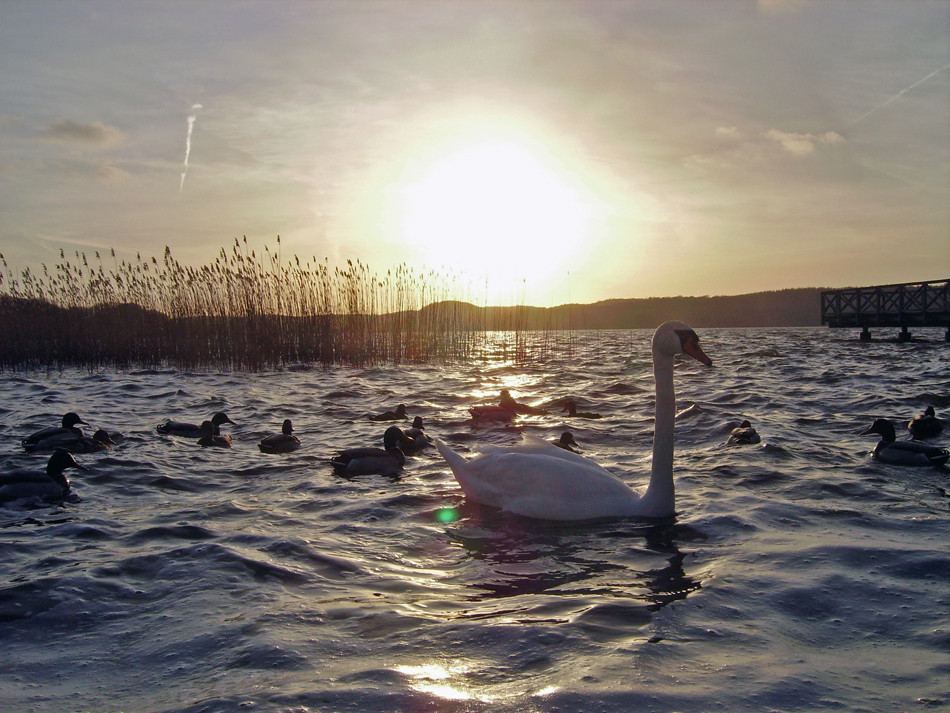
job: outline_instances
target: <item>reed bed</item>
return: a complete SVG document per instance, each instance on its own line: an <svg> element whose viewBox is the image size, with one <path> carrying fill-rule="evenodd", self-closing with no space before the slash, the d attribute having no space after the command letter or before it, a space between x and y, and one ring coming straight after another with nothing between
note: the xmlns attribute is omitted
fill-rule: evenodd
<svg viewBox="0 0 950 713"><path fill-rule="evenodd" d="M0 369L59 369L69 366L84 367L210 369L252 371L299 366L398 364L404 362L454 362L476 358L523 362L544 358L564 340L526 335L524 311L517 308L495 311L446 298L458 292L459 276L433 271L419 273L404 264L379 276L361 261L348 261L345 268L330 267L327 260L282 259L279 235L275 251L266 246L260 255L248 247L246 238L236 239L230 250L222 248L212 264L197 268L180 264L167 246L161 259L137 255L135 261L117 260L114 248L106 258L97 250L92 258L76 250L71 258L61 249L59 262L51 268L12 270L0 253Z"/></svg>

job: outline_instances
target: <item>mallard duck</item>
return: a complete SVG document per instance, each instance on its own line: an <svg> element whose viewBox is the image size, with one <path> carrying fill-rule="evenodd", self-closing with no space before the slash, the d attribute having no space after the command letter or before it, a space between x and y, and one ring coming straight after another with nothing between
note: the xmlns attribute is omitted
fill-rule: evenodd
<svg viewBox="0 0 950 713"><path fill-rule="evenodd" d="M942 424L935 414L934 406L927 406L923 414L915 417L906 426L914 439L924 439L936 437L942 432Z"/></svg>
<svg viewBox="0 0 950 713"><path fill-rule="evenodd" d="M436 446L449 465L466 497L477 502L523 516L549 520L573 521L615 517L665 518L675 514L675 493L673 475L673 443L675 402L673 376L674 355L686 354L708 366L712 363L699 346L699 338L692 329L682 322L667 322L657 328L653 336L652 349L656 391L655 422L652 465L647 489L641 496L615 475L590 460L531 435L526 435L523 444L510 448L493 448L470 460L464 458L437 438Z"/></svg>
<svg viewBox="0 0 950 713"><path fill-rule="evenodd" d="M47 464L45 473L12 473L0 475L0 503L19 499L34 498L50 501L62 500L70 494L71 487L63 471L69 468L88 470L78 463L68 451L58 448L53 451Z"/></svg>
<svg viewBox="0 0 950 713"><path fill-rule="evenodd" d="M232 441L230 436L223 434L215 433L215 426L212 421L203 421L200 427L200 436L197 442L201 447L209 447L232 448Z"/></svg>
<svg viewBox="0 0 950 713"><path fill-rule="evenodd" d="M116 443L109 433L103 429L99 429L90 437L83 437L70 441L64 441L62 447L72 453L92 453L111 449Z"/></svg>
<svg viewBox="0 0 950 713"><path fill-rule="evenodd" d="M558 439L551 441L555 446L575 453L579 453L579 447L571 431L564 431Z"/></svg>
<svg viewBox="0 0 950 713"><path fill-rule="evenodd" d="M501 391L499 403L500 407L507 409L517 414L546 414L545 410L541 408L518 402L512 397L509 391L506 389Z"/></svg>
<svg viewBox="0 0 950 713"><path fill-rule="evenodd" d="M603 418L601 414L590 412L581 412L577 411L577 405L574 399L566 399L562 412L568 412L568 417L572 417L588 419L598 419Z"/></svg>
<svg viewBox="0 0 950 713"><path fill-rule="evenodd" d="M187 422L175 421L169 419L156 427L157 432L163 435L169 435L190 438L200 438L203 436L202 425ZM230 424L235 424L224 412L216 412L210 420L213 428L213 434L216 435L220 434L220 425L225 423Z"/></svg>
<svg viewBox="0 0 950 713"><path fill-rule="evenodd" d="M749 420L743 420L740 425L732 430L727 441L727 445L750 444L756 444L761 442L760 436L751 424Z"/></svg>
<svg viewBox="0 0 950 713"><path fill-rule="evenodd" d="M344 450L335 455L330 461L331 465L339 472L348 475L361 475L372 474L395 475L402 469L406 461L405 455L399 446L404 437L403 430L395 426L391 426L383 433L384 448L370 447L357 447Z"/></svg>
<svg viewBox="0 0 950 713"><path fill-rule="evenodd" d="M62 418L61 426L42 429L21 440L21 444L24 449L31 452L36 451L52 450L60 446L65 442L83 438L83 433L76 425L89 425L74 412L68 412Z"/></svg>
<svg viewBox="0 0 950 713"><path fill-rule="evenodd" d="M408 454L420 451L431 444L431 439L424 431L423 418L417 415L413 420L412 426L403 432L403 439L400 445L401 450Z"/></svg>
<svg viewBox="0 0 950 713"><path fill-rule="evenodd" d="M399 404L395 410L388 411L375 415L370 415L368 419L375 421L404 420L408 418L407 409L406 404Z"/></svg>
<svg viewBox="0 0 950 713"><path fill-rule="evenodd" d="M878 419L859 435L879 434L881 438L872 453L873 457L884 463L895 465L920 466L944 466L950 459L950 450L912 440L904 441L897 441L895 429L893 423L886 419Z"/></svg>
<svg viewBox="0 0 950 713"><path fill-rule="evenodd" d="M293 434L293 426L290 418L283 421L281 433L267 436L262 439L259 444L259 448L263 453L274 454L290 452L300 448L301 444L299 438Z"/></svg>

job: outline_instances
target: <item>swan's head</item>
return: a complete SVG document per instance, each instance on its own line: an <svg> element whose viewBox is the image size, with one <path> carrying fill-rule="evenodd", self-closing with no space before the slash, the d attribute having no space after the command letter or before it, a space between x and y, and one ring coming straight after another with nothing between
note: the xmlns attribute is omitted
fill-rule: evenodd
<svg viewBox="0 0 950 713"><path fill-rule="evenodd" d="M712 366L712 361L699 346L699 338L692 328L682 322L676 321L670 321L659 326L654 333L652 342L653 352L670 356L678 354L686 354L708 366Z"/></svg>

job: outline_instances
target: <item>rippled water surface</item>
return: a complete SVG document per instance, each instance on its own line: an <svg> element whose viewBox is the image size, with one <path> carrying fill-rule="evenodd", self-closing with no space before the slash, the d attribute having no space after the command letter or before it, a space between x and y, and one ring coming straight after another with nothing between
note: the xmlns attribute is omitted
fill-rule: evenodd
<svg viewBox="0 0 950 713"><path fill-rule="evenodd" d="M878 416L904 422L930 404L950 415L950 350L941 333L921 331L915 343L859 343L855 334L821 329L698 330L714 368L682 360L676 367L678 410L690 409L676 425L677 517L663 522L625 520L569 525L520 519L468 503L434 448L410 459L401 478L335 476L326 460L337 448L380 444L383 426L365 417L404 402L437 435L467 456L486 443L516 443L522 431L552 438L570 428L585 453L642 490L649 465L654 393L647 331L576 333L574 351L526 368L484 358L467 365L292 370L255 374L162 371L1 375L0 463L4 469L44 467L45 457L22 453L18 440L75 409L90 424L124 435L111 452L76 456L90 470L69 472L78 500L60 505L13 503L0 509L0 642L0 699L9 711L688 711L906 711L950 708L950 479L946 470L881 465L868 458L874 439L856 434ZM159 436L154 427L167 416L200 421L219 409L231 415L234 449L201 449L192 441ZM527 417L511 427L472 428L467 407L493 401L503 387L525 402L550 407L549 415ZM264 456L256 443L291 417L304 446L292 455ZM759 446L725 446L729 430L748 417L764 437ZM556 407L568 395L604 418L567 420Z"/></svg>

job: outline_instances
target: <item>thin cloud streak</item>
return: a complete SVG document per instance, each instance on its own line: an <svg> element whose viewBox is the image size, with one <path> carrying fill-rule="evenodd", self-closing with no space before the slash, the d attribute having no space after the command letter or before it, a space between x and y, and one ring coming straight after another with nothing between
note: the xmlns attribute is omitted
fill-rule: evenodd
<svg viewBox="0 0 950 713"><path fill-rule="evenodd" d="M191 112L188 117L187 122L187 127L186 144L183 168L181 175L180 192L182 192L184 183L186 177L191 149L191 142L194 125L197 117L197 113L204 107L200 104L194 104L191 108Z"/></svg>

